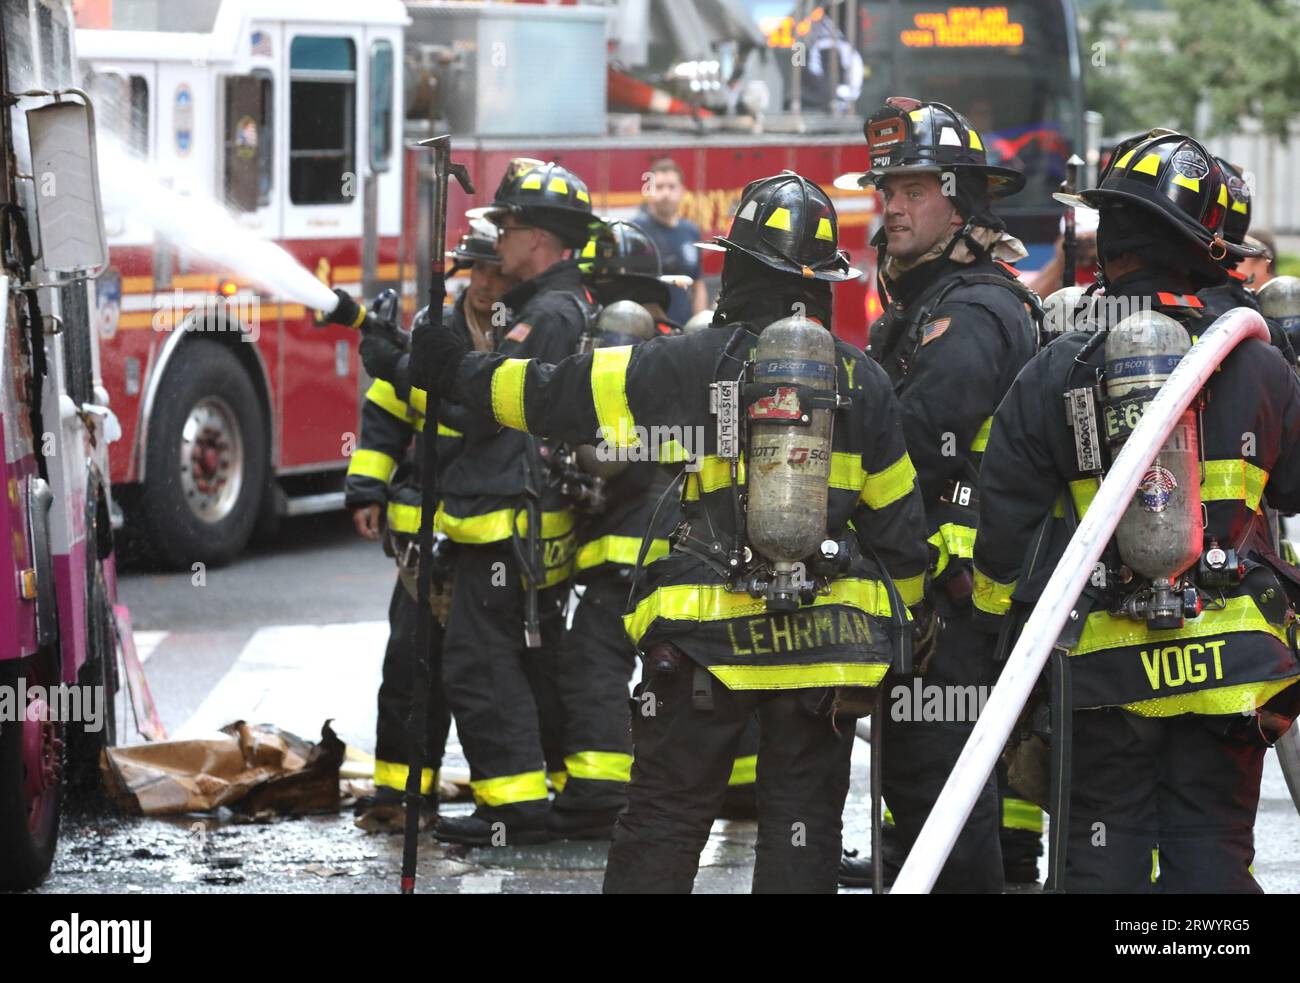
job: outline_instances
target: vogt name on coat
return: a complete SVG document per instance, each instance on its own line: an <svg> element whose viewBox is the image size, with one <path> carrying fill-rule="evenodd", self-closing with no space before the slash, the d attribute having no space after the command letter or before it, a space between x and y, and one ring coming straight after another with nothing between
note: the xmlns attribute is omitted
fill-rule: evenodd
<svg viewBox="0 0 1300 983"><path fill-rule="evenodd" d="M149 963L151 956L151 920L138 920L80 919L79 913L73 912L68 920L57 920L51 923L50 951L54 954L79 955L93 954L108 955L131 955L135 964Z"/></svg>

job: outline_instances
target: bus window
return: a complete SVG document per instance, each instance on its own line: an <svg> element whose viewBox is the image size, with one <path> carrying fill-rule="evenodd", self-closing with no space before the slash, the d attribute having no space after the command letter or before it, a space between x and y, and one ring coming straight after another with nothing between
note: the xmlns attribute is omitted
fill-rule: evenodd
<svg viewBox="0 0 1300 983"><path fill-rule="evenodd" d="M354 44L349 38L301 36L293 40L290 52L290 106L289 189L291 201L296 204L338 204L348 200L355 168L355 116L356 58Z"/></svg>
<svg viewBox="0 0 1300 983"><path fill-rule="evenodd" d="M272 170L272 80L265 72L259 72L248 75L225 77L224 84L223 192L226 203L232 208L241 211L254 211L269 202Z"/></svg>
<svg viewBox="0 0 1300 983"><path fill-rule="evenodd" d="M392 149L394 77L393 46L387 41L378 41L371 47L369 73L369 127L370 167L373 172L387 171Z"/></svg>

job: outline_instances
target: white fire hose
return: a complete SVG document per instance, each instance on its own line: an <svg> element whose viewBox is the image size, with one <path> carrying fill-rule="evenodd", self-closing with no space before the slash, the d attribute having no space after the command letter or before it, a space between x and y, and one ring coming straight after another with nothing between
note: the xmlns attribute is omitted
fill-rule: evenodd
<svg viewBox="0 0 1300 983"><path fill-rule="evenodd" d="M1134 494L1142 476L1184 412L1219 365L1236 346L1250 337L1269 342L1269 332L1261 315L1248 309L1239 307L1221 316L1184 356L1154 398L1116 458L1036 604L964 748L891 889L894 894L927 893L932 889L1050 654L1080 594Z"/></svg>

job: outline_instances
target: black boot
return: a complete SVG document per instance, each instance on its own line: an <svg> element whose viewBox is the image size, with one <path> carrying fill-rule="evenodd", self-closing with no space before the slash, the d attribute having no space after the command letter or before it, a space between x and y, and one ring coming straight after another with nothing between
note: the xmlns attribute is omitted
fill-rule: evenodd
<svg viewBox="0 0 1300 983"><path fill-rule="evenodd" d="M840 886L858 888L870 888L873 884L873 865L871 857L858 857L858 850L844 850L840 862L838 881ZM892 862L887 851L884 856L882 874L883 885L886 889L892 886L898 874L900 867Z"/></svg>
<svg viewBox="0 0 1300 983"><path fill-rule="evenodd" d="M536 818L530 816L528 820L502 818L480 812L476 812L468 816L450 817L439 817L433 834L439 841L472 846L511 846L547 843L557 838L547 827L547 813L539 813Z"/></svg>
<svg viewBox="0 0 1300 983"><path fill-rule="evenodd" d="M611 840L618 816L623 811L622 807L600 810L572 810L553 807L549 813L547 823L549 831L558 839L583 840Z"/></svg>

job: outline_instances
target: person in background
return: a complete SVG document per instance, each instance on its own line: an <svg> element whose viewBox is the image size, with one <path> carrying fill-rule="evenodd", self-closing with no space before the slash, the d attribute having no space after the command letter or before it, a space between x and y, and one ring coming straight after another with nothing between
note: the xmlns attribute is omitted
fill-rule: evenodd
<svg viewBox="0 0 1300 983"><path fill-rule="evenodd" d="M1266 284L1277 276L1277 251L1275 239L1271 232L1264 230L1258 230L1247 235L1244 240L1245 244L1259 250L1259 254L1242 260L1236 267L1236 272L1243 275L1245 284L1257 293Z"/></svg>
<svg viewBox="0 0 1300 983"><path fill-rule="evenodd" d="M694 314L709 306L708 290L701 276L700 254L696 244L702 237L700 227L679 215L685 190L682 170L671 158L663 158L652 164L649 173L646 202L631 222L647 234L654 242L660 254L664 275L691 279L689 288L672 285L668 319L682 325Z"/></svg>

